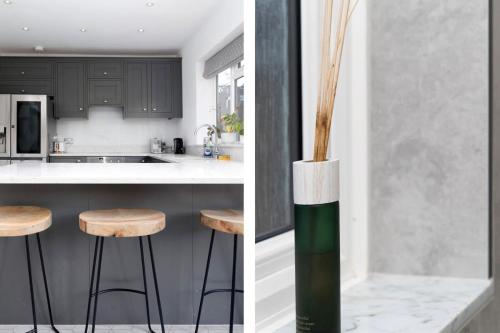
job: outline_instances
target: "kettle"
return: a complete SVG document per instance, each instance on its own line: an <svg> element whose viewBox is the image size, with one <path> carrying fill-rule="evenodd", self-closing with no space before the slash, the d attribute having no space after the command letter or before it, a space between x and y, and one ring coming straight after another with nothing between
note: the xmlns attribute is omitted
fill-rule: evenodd
<svg viewBox="0 0 500 333"><path fill-rule="evenodd" d="M185 153L185 149L183 143L183 139L181 138L174 138L173 143L174 141L174 154L183 154Z"/></svg>

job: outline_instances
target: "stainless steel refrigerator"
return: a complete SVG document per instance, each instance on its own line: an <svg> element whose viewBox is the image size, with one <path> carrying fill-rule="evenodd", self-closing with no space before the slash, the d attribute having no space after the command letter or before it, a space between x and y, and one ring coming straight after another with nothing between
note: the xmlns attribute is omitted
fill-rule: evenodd
<svg viewBox="0 0 500 333"><path fill-rule="evenodd" d="M52 98L45 95L8 95L0 94L0 165L9 164L24 161L46 161L48 156L50 137L55 135L55 120L53 116L53 105Z"/></svg>

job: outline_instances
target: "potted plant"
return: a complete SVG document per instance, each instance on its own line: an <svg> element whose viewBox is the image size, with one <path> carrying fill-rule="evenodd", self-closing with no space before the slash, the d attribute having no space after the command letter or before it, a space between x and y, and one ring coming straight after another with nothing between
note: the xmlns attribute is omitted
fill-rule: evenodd
<svg viewBox="0 0 500 333"><path fill-rule="evenodd" d="M221 119L223 123L223 127L224 131L221 134L221 139L222 143L235 143L239 141L239 136L241 132L242 134L243 129L243 125L237 113L226 114L222 115Z"/></svg>
<svg viewBox="0 0 500 333"><path fill-rule="evenodd" d="M318 98L316 112L316 122L314 148L314 159L310 161L298 161L293 163L293 180L295 211L295 240L296 332L325 333L341 333L340 300L340 287L339 186L339 161L328 159L327 155L340 67L345 36L349 20L357 2L356 0L342 0L337 3L337 11L335 20L333 0L326 0L323 21L321 52L321 66ZM336 22L336 33L332 36L333 23Z"/></svg>

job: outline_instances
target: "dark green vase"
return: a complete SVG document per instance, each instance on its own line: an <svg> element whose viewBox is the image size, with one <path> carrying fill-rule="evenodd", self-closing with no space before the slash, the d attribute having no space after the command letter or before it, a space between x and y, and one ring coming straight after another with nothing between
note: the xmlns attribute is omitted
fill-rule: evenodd
<svg viewBox="0 0 500 333"><path fill-rule="evenodd" d="M299 161L294 163L295 238L296 310L296 333L341 333L340 256L339 215L339 161L313 162Z"/></svg>

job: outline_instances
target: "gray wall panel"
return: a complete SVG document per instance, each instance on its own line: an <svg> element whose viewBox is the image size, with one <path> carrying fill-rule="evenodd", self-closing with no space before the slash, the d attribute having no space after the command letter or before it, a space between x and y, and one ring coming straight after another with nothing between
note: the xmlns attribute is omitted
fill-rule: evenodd
<svg viewBox="0 0 500 333"><path fill-rule="evenodd" d="M0 205L11 204L35 204L52 209L54 216L52 228L41 234L44 248L56 323L61 324L81 324L85 321L86 301L95 237L86 235L78 229L78 213L88 209L131 207L143 207L163 210L167 215L167 226L164 231L152 237L166 324L193 324L198 303L200 285L208 249L206 238L210 231L199 225L199 208L243 208L243 191L241 185L199 185L2 185L0 189ZM0 324L30 324L31 316L23 238L0 238L0 288L2 295L0 302ZM142 280L138 239L115 239L105 238L101 288L122 287L142 289ZM98 324L137 324L146 322L144 303L142 296L130 294L107 294L99 298ZM232 244L230 237L218 236L212 269L214 284L230 286L231 276L227 256ZM227 324L229 316L229 296L223 297L209 297L202 323ZM39 319L46 324L47 320L43 299L42 280L38 270L38 261L34 260L35 278L37 282L37 300ZM152 319L155 323L159 323L154 294L152 275L148 269L148 282ZM243 298L237 297L237 321L241 323ZM238 258L240 272L237 285L242 287L243 251ZM149 255L146 251L146 266L150 270ZM33 251L32 256L36 259L37 252Z"/></svg>

